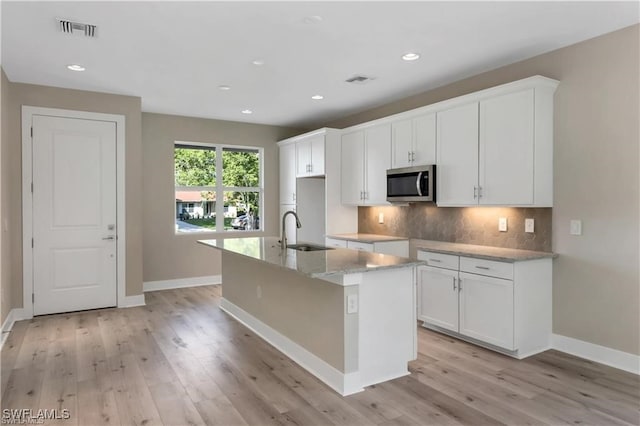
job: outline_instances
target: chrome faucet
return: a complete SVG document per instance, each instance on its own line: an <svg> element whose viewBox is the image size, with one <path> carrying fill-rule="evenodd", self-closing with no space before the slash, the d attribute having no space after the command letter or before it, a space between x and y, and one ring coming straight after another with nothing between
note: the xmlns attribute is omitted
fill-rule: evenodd
<svg viewBox="0 0 640 426"><path fill-rule="evenodd" d="M282 234L281 239L280 241L282 250L286 250L287 246L286 230L285 221L287 215L291 214L295 217L296 221L296 226L298 229L301 228L301 223L298 216L296 212L292 210L291 210L284 212L282 219Z"/></svg>

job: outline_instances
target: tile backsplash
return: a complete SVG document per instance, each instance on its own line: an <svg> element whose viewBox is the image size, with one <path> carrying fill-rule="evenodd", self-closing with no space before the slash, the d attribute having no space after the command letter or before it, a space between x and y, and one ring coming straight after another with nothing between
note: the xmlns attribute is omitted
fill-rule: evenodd
<svg viewBox="0 0 640 426"><path fill-rule="evenodd" d="M437 207L432 204L417 204L400 207L358 207L358 232L399 236L411 238L521 249L551 252L552 208L512 208L490 207ZM524 233L525 218L533 218L535 222L535 233ZM499 217L506 217L508 221L508 232L498 232L498 221ZM378 223L380 213L384 214L384 224Z"/></svg>

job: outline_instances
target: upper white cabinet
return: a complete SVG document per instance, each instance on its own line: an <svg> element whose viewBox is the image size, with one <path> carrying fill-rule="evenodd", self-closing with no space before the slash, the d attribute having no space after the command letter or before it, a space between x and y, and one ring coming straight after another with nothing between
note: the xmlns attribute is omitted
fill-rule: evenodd
<svg viewBox="0 0 640 426"><path fill-rule="evenodd" d="M280 204L296 204L296 151L295 144L291 143L279 147L280 171Z"/></svg>
<svg viewBox="0 0 640 426"><path fill-rule="evenodd" d="M322 176L325 174L325 140L324 135L317 136L302 140L296 143L296 176L299 177Z"/></svg>
<svg viewBox="0 0 640 426"><path fill-rule="evenodd" d="M383 205L388 204L386 200L386 170L391 167L390 155L391 141L391 124L382 124L365 129L343 134L341 142L341 155L342 159L341 170L341 197L343 204L360 205Z"/></svg>
<svg viewBox="0 0 640 426"><path fill-rule="evenodd" d="M483 205L549 207L553 205L553 94L557 85L556 81L537 76L445 102L442 110L437 112L436 164L437 182L436 198L438 206L462 206Z"/></svg>
<svg viewBox="0 0 640 426"><path fill-rule="evenodd" d="M436 113L431 113L416 117L392 122L392 147L391 151L392 159L392 168L398 168L434 164L436 163Z"/></svg>

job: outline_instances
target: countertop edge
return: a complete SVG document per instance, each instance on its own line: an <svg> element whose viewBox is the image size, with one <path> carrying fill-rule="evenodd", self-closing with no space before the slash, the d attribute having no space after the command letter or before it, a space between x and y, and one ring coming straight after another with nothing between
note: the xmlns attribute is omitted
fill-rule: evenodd
<svg viewBox="0 0 640 426"><path fill-rule="evenodd" d="M385 235L373 236L375 234L361 234L364 235L373 235L369 238L365 237L360 237L350 236L342 234L334 234L332 235L327 235L324 237L338 240L368 243L372 244L378 242L404 241L409 241L410 239L406 237L389 236ZM357 233L352 235L358 235Z"/></svg>
<svg viewBox="0 0 640 426"><path fill-rule="evenodd" d="M416 245L416 251L425 251L437 253L453 255L488 260L507 262L511 263L549 258L554 259L558 257L557 253L537 252L529 252L518 255L510 256L485 253L479 253L470 251L449 249L436 248Z"/></svg>

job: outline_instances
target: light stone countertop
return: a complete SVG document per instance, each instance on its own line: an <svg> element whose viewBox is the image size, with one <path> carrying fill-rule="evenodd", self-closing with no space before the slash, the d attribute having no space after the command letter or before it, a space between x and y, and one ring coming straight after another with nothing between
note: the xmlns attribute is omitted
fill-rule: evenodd
<svg viewBox="0 0 640 426"><path fill-rule="evenodd" d="M393 241L406 241L410 239L402 237L382 235L361 233L349 233L347 234L340 234L328 235L325 237L329 238L341 240L353 241L365 243L371 243Z"/></svg>
<svg viewBox="0 0 640 426"><path fill-rule="evenodd" d="M426 240L412 240L417 251L418 250L447 254L507 262L513 262L557 257L555 253L496 247L445 242Z"/></svg>
<svg viewBox="0 0 640 426"><path fill-rule="evenodd" d="M329 250L313 251L299 251L292 249L288 249L283 253L280 247L278 237L250 237L244 238L198 240L201 244L244 256L295 271L307 276L320 279L333 276L368 272L387 269L412 267L425 264L426 262L384 254L367 252L341 248L333 248Z"/></svg>

